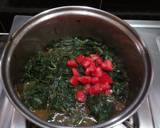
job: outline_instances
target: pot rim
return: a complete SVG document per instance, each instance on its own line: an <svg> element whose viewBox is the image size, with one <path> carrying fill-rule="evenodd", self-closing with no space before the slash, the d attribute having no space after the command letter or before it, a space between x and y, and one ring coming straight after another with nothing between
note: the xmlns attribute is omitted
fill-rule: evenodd
<svg viewBox="0 0 160 128"><path fill-rule="evenodd" d="M152 66L149 54L143 42L138 35L135 30L128 25L125 21L123 21L117 17L107 12L97 9L89 7L83 6L63 6L65 7L60 7L47 10L35 16L34 16L29 20L20 28L10 36L2 54L2 60L0 64L1 71L0 78L2 81L2 85L10 101L19 112L28 119L39 126L47 128L53 127L60 128L62 127L67 128L71 128L67 126L61 126L50 123L47 122L42 120L30 112L23 104L15 94L12 88L12 86L9 77L9 66L11 54L16 46L18 45L18 40L20 40L23 35L29 30L37 23L41 22L43 20L47 20L44 18L48 18L46 16L50 15L55 15L61 13L67 13L68 11L72 12L75 11L79 13L83 11L84 15L90 13L94 15L98 16L101 18L109 18L106 20L110 20L115 22L117 26L121 27L121 29L127 33L129 33L127 35L135 41L138 42L137 47L139 47L142 51L142 55L144 60L146 73L145 74L145 79L143 83L143 85L139 94L132 104L127 107L124 111L106 122L99 124L93 126L99 128L106 126L104 127L112 127L121 123L127 119L136 112L144 100L147 94L148 94L149 86L151 82L152 76Z"/></svg>

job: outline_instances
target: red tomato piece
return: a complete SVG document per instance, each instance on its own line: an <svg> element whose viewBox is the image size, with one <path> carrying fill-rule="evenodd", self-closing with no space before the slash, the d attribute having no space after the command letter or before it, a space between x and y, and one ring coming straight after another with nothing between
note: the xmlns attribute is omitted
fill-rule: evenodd
<svg viewBox="0 0 160 128"><path fill-rule="evenodd" d="M92 73L93 76L100 77L103 75L103 72L101 68L99 67L95 68L95 69Z"/></svg>
<svg viewBox="0 0 160 128"><path fill-rule="evenodd" d="M76 68L78 65L75 60L68 60L67 62L67 66L72 68Z"/></svg>
<svg viewBox="0 0 160 128"><path fill-rule="evenodd" d="M80 90L76 92L75 95L75 99L79 102L85 102L86 100L86 96L82 90Z"/></svg>
<svg viewBox="0 0 160 128"><path fill-rule="evenodd" d="M91 86L92 85L88 84L86 86L85 84L84 91L86 93L88 93Z"/></svg>
<svg viewBox="0 0 160 128"><path fill-rule="evenodd" d="M86 68L90 65L90 61L86 60L85 60L82 62L82 66Z"/></svg>
<svg viewBox="0 0 160 128"><path fill-rule="evenodd" d="M112 71L113 69L113 65L111 61L112 60L105 60L101 65L102 69L108 71Z"/></svg>
<svg viewBox="0 0 160 128"><path fill-rule="evenodd" d="M95 85L90 87L88 91L90 95L95 95L100 93L100 85L98 84Z"/></svg>
<svg viewBox="0 0 160 128"><path fill-rule="evenodd" d="M102 58L98 58L96 61L97 66L98 65L101 65L103 63L103 59Z"/></svg>
<svg viewBox="0 0 160 128"><path fill-rule="evenodd" d="M88 66L92 63L92 59L88 57L85 57L82 63L81 63L83 67L86 67L84 68L90 67Z"/></svg>
<svg viewBox="0 0 160 128"><path fill-rule="evenodd" d="M110 89L110 87L109 83L106 82L105 84L100 84L100 88L101 92L105 92L105 91Z"/></svg>
<svg viewBox="0 0 160 128"><path fill-rule="evenodd" d="M90 66L95 67L96 67L95 61L94 63L92 60L92 64L91 62Z"/></svg>
<svg viewBox="0 0 160 128"><path fill-rule="evenodd" d="M76 57L76 59L77 63L81 64L83 61L85 57L84 55L80 54L80 55Z"/></svg>
<svg viewBox="0 0 160 128"><path fill-rule="evenodd" d="M90 75L91 73L90 67L89 69L88 67L85 71L85 75Z"/></svg>
<svg viewBox="0 0 160 128"><path fill-rule="evenodd" d="M97 77L92 77L91 79L91 83L94 84L99 83L99 78Z"/></svg>
<svg viewBox="0 0 160 128"><path fill-rule="evenodd" d="M87 75L91 75L92 73L96 68L95 64L93 63L92 62L88 68L86 68L85 73Z"/></svg>
<svg viewBox="0 0 160 128"><path fill-rule="evenodd" d="M76 68L72 68L72 72L73 76L77 76L78 78L79 74L79 73L77 69Z"/></svg>
<svg viewBox="0 0 160 128"><path fill-rule="evenodd" d="M105 72L103 71L113 71L113 65L111 60L105 60L103 63L103 59L98 55L96 54L92 54L88 56L90 57L85 57L84 55L80 54L80 55L76 57L76 62L74 59L70 60L67 61L67 66L72 68L72 71L73 75L69 80L72 86L75 87L79 84L79 81L83 86L84 84L83 90L80 90L75 93L75 99L79 102L85 102L87 97L86 98L87 94L93 95L97 95L101 93L102 93L108 96L109 94L110 96L112 92L111 87L111 85L113 82L112 78ZM78 63L85 68L85 75L87 76L81 76L80 78L80 75L77 69L76 69L78 65L77 63Z"/></svg>
<svg viewBox="0 0 160 128"><path fill-rule="evenodd" d="M81 76L83 77L79 77L79 81L84 85L92 83L91 82L91 77L89 76Z"/></svg>
<svg viewBox="0 0 160 128"><path fill-rule="evenodd" d="M104 74L98 79L100 79L100 83L103 84L107 83L112 84L113 82L112 78L106 73L102 73Z"/></svg>
<svg viewBox="0 0 160 128"><path fill-rule="evenodd" d="M96 59L100 58L100 56L96 54L91 54L90 56L93 61L98 60Z"/></svg>
<svg viewBox="0 0 160 128"><path fill-rule="evenodd" d="M77 76L73 76L73 78L72 76L70 80L69 80L72 86L75 87L78 85L78 77Z"/></svg>

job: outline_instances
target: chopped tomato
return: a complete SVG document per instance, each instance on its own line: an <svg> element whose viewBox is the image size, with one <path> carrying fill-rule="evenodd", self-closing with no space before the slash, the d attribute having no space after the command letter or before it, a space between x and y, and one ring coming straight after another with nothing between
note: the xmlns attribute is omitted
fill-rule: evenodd
<svg viewBox="0 0 160 128"><path fill-rule="evenodd" d="M88 93L91 86L92 85L88 84L86 86L85 84L84 91L86 93Z"/></svg>
<svg viewBox="0 0 160 128"><path fill-rule="evenodd" d="M102 58L98 58L96 61L97 66L98 65L101 65L103 63L103 59Z"/></svg>
<svg viewBox="0 0 160 128"><path fill-rule="evenodd" d="M108 71L112 71L113 70L113 66L111 60L105 60L101 65L102 69Z"/></svg>
<svg viewBox="0 0 160 128"><path fill-rule="evenodd" d="M92 73L93 76L100 77L102 76L103 72L100 67L99 67L95 68L95 69Z"/></svg>
<svg viewBox="0 0 160 128"><path fill-rule="evenodd" d="M86 68L92 63L92 59L88 57L85 57L82 63L82 66Z"/></svg>
<svg viewBox="0 0 160 128"><path fill-rule="evenodd" d="M91 54L90 57L93 58L91 59L95 61L96 60L100 58L100 56L96 54Z"/></svg>
<svg viewBox="0 0 160 128"><path fill-rule="evenodd" d="M72 68L73 77L74 76L79 76L79 73L77 69L76 68Z"/></svg>
<svg viewBox="0 0 160 128"><path fill-rule="evenodd" d="M105 84L100 84L100 88L101 92L105 92L105 91L110 89L110 87L109 83L106 82Z"/></svg>
<svg viewBox="0 0 160 128"><path fill-rule="evenodd" d="M80 54L80 55L76 57L76 61L80 64L82 63L85 57L84 55Z"/></svg>
<svg viewBox="0 0 160 128"><path fill-rule="evenodd" d="M70 82L73 87L77 86L78 84L78 77L74 76L72 78L71 76Z"/></svg>
<svg viewBox="0 0 160 128"><path fill-rule="evenodd" d="M91 73L90 67L89 69L88 67L85 71L85 75L90 75Z"/></svg>
<svg viewBox="0 0 160 128"><path fill-rule="evenodd" d="M99 78L97 77L92 77L91 79L91 83L94 84L99 83Z"/></svg>
<svg viewBox="0 0 160 128"><path fill-rule="evenodd" d="M89 91L90 96L91 95L95 95L100 93L100 85L98 84L91 86L88 91Z"/></svg>
<svg viewBox="0 0 160 128"><path fill-rule="evenodd" d="M68 60L67 62L67 66L72 68L76 68L78 65L75 60Z"/></svg>
<svg viewBox="0 0 160 128"><path fill-rule="evenodd" d="M90 64L90 61L86 60L85 59L82 63L83 67L87 68Z"/></svg>
<svg viewBox="0 0 160 128"><path fill-rule="evenodd" d="M85 102L87 97L86 96L87 94L92 95L97 95L101 93L102 93L108 96L109 94L110 96L112 92L111 87L111 85L113 82L112 78L104 71L113 71L113 65L111 61L112 60L105 60L103 63L103 59L100 56L96 54L92 54L88 57L81 54L82 55L80 55L76 57L76 61L74 60L68 60L67 62L67 66L71 68L72 68L72 72L73 76L71 77L70 82L73 87L76 87L79 83L79 82L83 85L84 85L83 89L76 92L75 97L77 101L81 102ZM85 75L80 76L80 75L76 67L79 65L84 67L84 71Z"/></svg>
<svg viewBox="0 0 160 128"><path fill-rule="evenodd" d="M99 78L101 83L102 84L103 84L107 83L112 84L113 82L112 78L106 73L102 73L104 74Z"/></svg>
<svg viewBox="0 0 160 128"><path fill-rule="evenodd" d="M81 76L83 77L79 77L79 81L84 85L92 83L91 82L91 77L89 76Z"/></svg>
<svg viewBox="0 0 160 128"><path fill-rule="evenodd" d="M88 68L86 68L85 73L87 75L91 75L92 73L96 68L95 64L93 63L92 62Z"/></svg>
<svg viewBox="0 0 160 128"><path fill-rule="evenodd" d="M78 90L80 91L77 91L75 95L75 99L79 102L85 102L86 100L86 96L82 90Z"/></svg>

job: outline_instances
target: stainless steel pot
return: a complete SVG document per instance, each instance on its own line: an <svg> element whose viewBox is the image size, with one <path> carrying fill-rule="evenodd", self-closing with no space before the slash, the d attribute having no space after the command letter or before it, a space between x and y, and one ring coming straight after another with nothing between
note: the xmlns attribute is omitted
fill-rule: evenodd
<svg viewBox="0 0 160 128"><path fill-rule="evenodd" d="M7 95L14 107L20 112L28 119L39 126L47 128L52 127L61 127L54 124L48 123L40 119L33 114L22 104L15 91L15 87L19 80L23 72L24 65L27 59L38 51L42 49L50 40L76 36L86 37L90 37L106 44L107 46L112 47L116 50L117 55L122 58L128 72L130 78L129 89L129 96L127 104L127 108L121 113L115 117L101 124L96 125L93 127L112 127L117 124L122 122L131 116L138 108L142 102L146 95L149 88L150 83L152 74L151 66L151 62L147 51L142 41L139 37L137 33L126 23L120 19L113 15L103 11L96 9L88 7L74 6L66 6L45 11L37 15L32 18L24 25L21 28L11 35L6 46L2 56L1 69L1 77L3 80L4 88Z"/></svg>

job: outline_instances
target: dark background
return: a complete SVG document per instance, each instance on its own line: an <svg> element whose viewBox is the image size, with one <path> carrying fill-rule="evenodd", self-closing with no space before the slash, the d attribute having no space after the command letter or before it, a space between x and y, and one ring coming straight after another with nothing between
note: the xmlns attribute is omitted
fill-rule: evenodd
<svg viewBox="0 0 160 128"><path fill-rule="evenodd" d="M102 9L103 10L107 11L116 15L123 19L131 19L150 20L160 20L160 4L158 4L158 0L144 0L146 1L138 0L0 0L0 32L9 32L13 19L14 15L32 15L32 16L44 10L56 7L70 5L82 5L89 6Z"/></svg>

